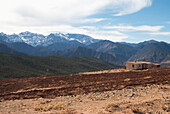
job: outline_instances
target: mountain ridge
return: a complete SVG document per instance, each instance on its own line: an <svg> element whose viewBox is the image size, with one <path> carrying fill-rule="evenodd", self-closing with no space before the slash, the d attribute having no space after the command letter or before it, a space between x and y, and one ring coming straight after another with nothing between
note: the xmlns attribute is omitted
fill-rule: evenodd
<svg viewBox="0 0 170 114"><path fill-rule="evenodd" d="M109 63L120 65L124 64L123 63L122 61L115 57L110 54L99 52L95 50L85 47L79 46L78 46L74 48L69 50L62 51L58 51L57 54L58 56L62 56L71 57L76 56L80 57L78 56L83 56L94 57Z"/></svg>
<svg viewBox="0 0 170 114"><path fill-rule="evenodd" d="M50 34L46 36L41 34L33 33L32 33L28 31L24 32L22 32L18 34L6 35L8 34L0 33L0 40L4 41L8 43L20 42L24 42L34 47L39 46L46 46L50 45L54 43L61 42L66 42L70 41L75 40L85 45L88 45L95 42L100 41L97 39L95 39L87 35L81 34L73 34L69 33L65 34L61 33L50 33Z"/></svg>
<svg viewBox="0 0 170 114"><path fill-rule="evenodd" d="M161 63L166 57L170 55L170 44L163 42L155 42L151 43L146 43L148 44L137 46L139 47L136 47L140 49L136 52L137 53L130 58L129 59L128 61L132 61L136 59L138 59L144 61L148 61L152 62Z"/></svg>
<svg viewBox="0 0 170 114"><path fill-rule="evenodd" d="M1 44L0 42L0 53L12 54L17 55L27 55L27 54L17 51L11 48L4 44Z"/></svg>
<svg viewBox="0 0 170 114"><path fill-rule="evenodd" d="M170 44L165 42L161 42L153 40L146 41L138 43L115 42L114 42L107 40L98 40L86 35L80 34L74 34L66 33L68 34L56 33L52 33L47 36L41 35L42 34L33 33L26 31L27 32L23 32L18 35L17 34L7 35L3 33L0 33L0 43L6 45L14 51L24 53L27 55L36 56L92 56L108 62L121 64L120 63L120 61L124 62L124 63L128 61L133 61L137 59L145 61L153 62L157 63L166 62L165 60L169 61L169 57L166 57L170 55L169 49L170 51ZM9 53L9 49L8 51L5 53ZM76 49L79 45L80 47ZM79 48L82 47L81 49Z"/></svg>
<svg viewBox="0 0 170 114"><path fill-rule="evenodd" d="M87 46L75 40L71 40L73 41L62 42L54 43L48 46L46 46L46 48L52 51L61 51L74 48L78 46L85 46L83 47Z"/></svg>
<svg viewBox="0 0 170 114"><path fill-rule="evenodd" d="M133 55L136 51L136 49L128 45L114 42L112 42L108 40L103 40L105 41L100 41L92 44L88 46L91 48L97 51L110 54L118 58L123 61L127 61L129 57Z"/></svg>

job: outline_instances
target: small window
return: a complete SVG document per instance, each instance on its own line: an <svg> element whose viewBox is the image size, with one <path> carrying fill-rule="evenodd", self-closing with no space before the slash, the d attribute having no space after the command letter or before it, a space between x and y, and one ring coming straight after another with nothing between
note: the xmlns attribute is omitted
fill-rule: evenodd
<svg viewBox="0 0 170 114"><path fill-rule="evenodd" d="M138 66L141 67L141 65Z"/></svg>

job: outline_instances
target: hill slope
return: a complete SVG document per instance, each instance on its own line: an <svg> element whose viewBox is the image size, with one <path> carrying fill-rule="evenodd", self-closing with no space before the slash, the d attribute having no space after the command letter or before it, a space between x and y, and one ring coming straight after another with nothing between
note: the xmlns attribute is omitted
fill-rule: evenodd
<svg viewBox="0 0 170 114"><path fill-rule="evenodd" d="M118 58L123 61L127 61L134 53L135 55L136 49L128 45L119 43L115 43L107 40L103 40L105 41L100 41L96 43L94 43L88 46L91 48L97 51L110 54L116 57L117 58Z"/></svg>
<svg viewBox="0 0 170 114"><path fill-rule="evenodd" d="M84 44L80 43L79 42L74 40L75 41L61 42L55 43L48 46L46 46L46 48L52 51L60 51L74 48L78 46L86 46Z"/></svg>
<svg viewBox="0 0 170 114"><path fill-rule="evenodd" d="M137 53L132 56L129 60L130 61L134 61L132 60L138 59L144 61L154 62L159 63L163 61L169 54L170 56L170 44L169 44L162 42L154 42L146 44L136 47L138 49Z"/></svg>
<svg viewBox="0 0 170 114"><path fill-rule="evenodd" d="M92 49L91 49L84 47L79 46L77 47L76 47L70 50L60 51L57 52L57 55L60 56L72 57L73 56L83 56L94 57L107 62L110 63L120 65L122 65L122 61L121 61L112 55L111 54L99 52Z"/></svg>
<svg viewBox="0 0 170 114"><path fill-rule="evenodd" d="M19 52L13 49L8 47L7 45L3 44L0 43L0 53L12 54L19 55L26 55L26 54Z"/></svg>
<svg viewBox="0 0 170 114"><path fill-rule="evenodd" d="M107 69L111 69L117 67L97 59L89 57L46 57L40 57L22 56L16 55L0 54L0 78L22 77L39 76L48 74L55 75L62 75L76 73L81 72L94 71Z"/></svg>
<svg viewBox="0 0 170 114"><path fill-rule="evenodd" d="M34 47L25 43L21 42L13 42L15 43L11 43L7 44L7 46L13 49L18 51L19 52L26 53L27 55L34 56L51 56L55 55L55 52L51 51L44 47L40 46Z"/></svg>

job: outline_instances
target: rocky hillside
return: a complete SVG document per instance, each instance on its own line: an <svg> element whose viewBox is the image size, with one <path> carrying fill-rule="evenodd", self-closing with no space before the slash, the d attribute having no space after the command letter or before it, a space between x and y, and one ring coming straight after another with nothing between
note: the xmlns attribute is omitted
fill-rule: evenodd
<svg viewBox="0 0 170 114"><path fill-rule="evenodd" d="M110 54L116 57L117 58L118 58L123 61L127 61L131 56L135 54L137 50L136 49L136 48L126 45L127 44L116 43L106 40L102 41L100 41L96 43L94 43L88 46L91 48L97 51Z"/></svg>
<svg viewBox="0 0 170 114"><path fill-rule="evenodd" d="M133 56L129 58L129 61L134 61L132 60L138 59L144 61L148 61L152 62L161 63L163 60L164 62L166 58L167 61L169 59L166 57L170 55L170 44L168 44L164 42L156 42L155 40L155 42L144 44L137 47L136 46L137 51Z"/></svg>
<svg viewBox="0 0 170 114"><path fill-rule="evenodd" d="M92 49L91 49L84 47L83 47L80 46L76 47L70 50L60 51L58 51L56 55L61 56L71 57L74 56L83 56L94 57L107 62L110 63L120 65L124 64L123 63L123 62L114 56L110 54L106 53L99 52Z"/></svg>

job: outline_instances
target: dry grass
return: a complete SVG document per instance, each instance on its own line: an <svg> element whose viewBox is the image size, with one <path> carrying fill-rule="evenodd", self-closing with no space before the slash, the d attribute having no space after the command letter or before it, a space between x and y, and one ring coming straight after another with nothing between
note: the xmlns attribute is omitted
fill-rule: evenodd
<svg viewBox="0 0 170 114"><path fill-rule="evenodd" d="M111 103L112 104L108 104L105 108L105 111L113 112L119 109L119 106L117 104Z"/></svg>
<svg viewBox="0 0 170 114"><path fill-rule="evenodd" d="M145 113L152 114L157 114L161 113L159 114L165 114L163 113L168 114L170 113L170 103L169 101L165 101L155 100L154 101L142 103L143 104L132 105L131 108L132 112L136 113L137 114L147 114Z"/></svg>
<svg viewBox="0 0 170 114"><path fill-rule="evenodd" d="M37 111L49 111L54 108L53 107L52 105L45 105L47 106L40 105L36 105L35 107L34 105L34 110Z"/></svg>
<svg viewBox="0 0 170 114"><path fill-rule="evenodd" d="M63 103L58 103L53 105L51 104L45 104L45 102L41 102L40 105L35 105L34 108L35 111L49 111L53 109L56 110L65 110L66 108L65 104ZM43 105L42 106L42 104L43 104Z"/></svg>
<svg viewBox="0 0 170 114"><path fill-rule="evenodd" d="M39 111L43 110L43 109L42 105L35 105L34 108L35 111Z"/></svg>
<svg viewBox="0 0 170 114"><path fill-rule="evenodd" d="M170 113L170 99L169 99L166 101L165 102L162 107L162 111L163 110L166 112Z"/></svg>
<svg viewBox="0 0 170 114"><path fill-rule="evenodd" d="M145 114L143 110L142 109L133 107L132 109L131 107L132 112L135 114Z"/></svg>
<svg viewBox="0 0 170 114"><path fill-rule="evenodd" d="M110 91L104 92L99 92L80 95L74 96L67 96L57 97L54 99L45 99L41 98L37 99L9 101L4 101L0 102L0 113L5 113L14 112L14 114L22 114L25 108L26 109L30 109L26 112L31 114L35 113L39 114L43 113L66 114L82 114L80 113L89 114L142 114L169 114L170 112L170 98L169 94L170 90L170 86L168 85L149 85L145 87L140 86L126 89L126 88L119 90ZM128 78L124 78L127 79L128 81ZM32 107L31 109L29 108Z"/></svg>
<svg viewBox="0 0 170 114"><path fill-rule="evenodd" d="M76 112L66 109L65 110L61 110L60 113L61 114L78 114Z"/></svg>
<svg viewBox="0 0 170 114"><path fill-rule="evenodd" d="M53 108L53 109L58 110L62 110L66 109L65 105L62 103L58 103L54 105Z"/></svg>

